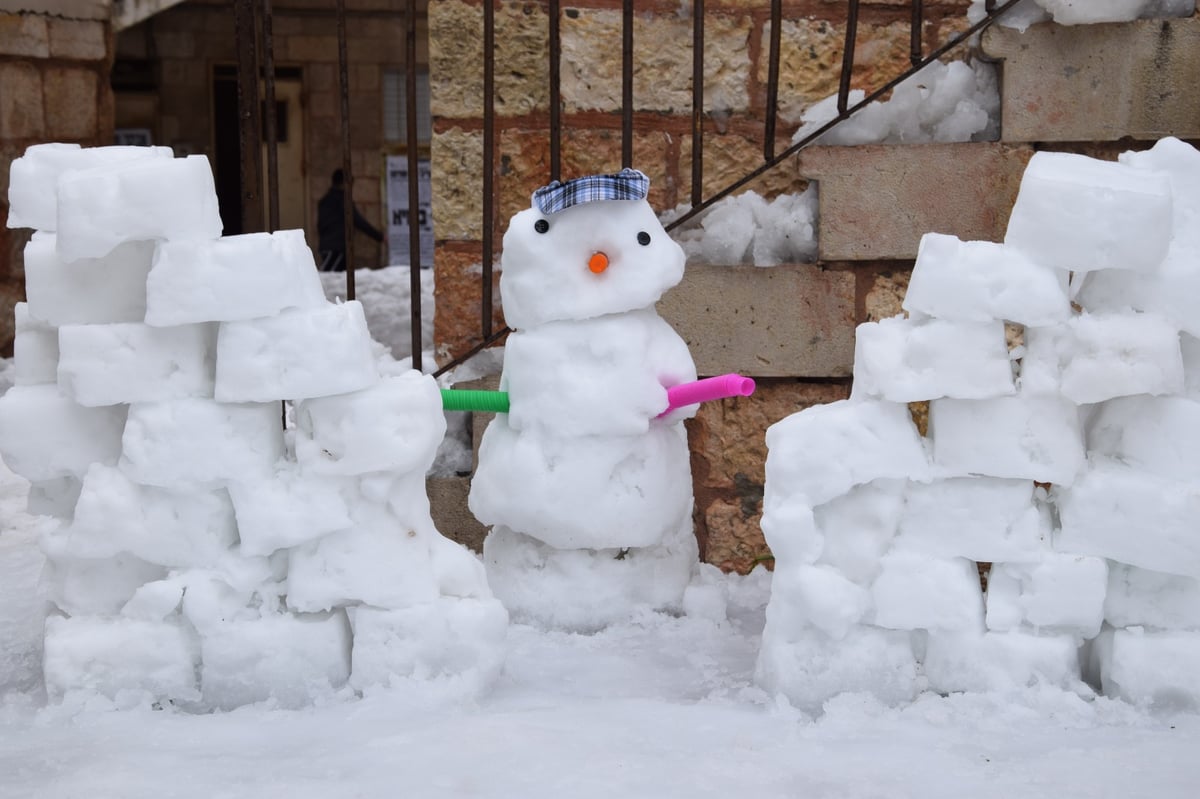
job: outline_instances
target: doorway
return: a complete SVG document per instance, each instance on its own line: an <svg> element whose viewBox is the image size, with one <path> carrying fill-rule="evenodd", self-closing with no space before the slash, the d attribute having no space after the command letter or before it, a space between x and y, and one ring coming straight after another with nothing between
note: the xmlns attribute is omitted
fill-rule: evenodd
<svg viewBox="0 0 1200 799"><path fill-rule="evenodd" d="M306 229L309 204L304 157L303 115L301 70L297 67L281 67L276 69L275 91L276 149L278 176L279 229ZM224 236L247 232L242 229L241 150L238 108L236 67L229 65L214 66L212 90L213 97L215 181ZM264 131L262 150L263 177L260 194L266 219L268 198L267 150Z"/></svg>

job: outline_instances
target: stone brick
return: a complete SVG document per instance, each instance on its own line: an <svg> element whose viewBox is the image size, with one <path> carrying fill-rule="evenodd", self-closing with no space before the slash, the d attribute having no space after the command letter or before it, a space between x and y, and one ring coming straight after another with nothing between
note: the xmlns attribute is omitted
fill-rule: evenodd
<svg viewBox="0 0 1200 799"><path fill-rule="evenodd" d="M621 12L612 10L568 9L562 20L562 96L567 111L615 111L621 108L622 83ZM636 15L634 21L634 100L635 110L690 113L692 103L692 20L671 16ZM739 16L710 16L705 25L706 49L704 71L705 108L742 112L748 108L750 18Z"/></svg>
<svg viewBox="0 0 1200 799"><path fill-rule="evenodd" d="M508 221L514 214L529 207L532 192L550 181L548 130L510 130L502 131L500 138L500 173L498 178L500 230L506 229ZM572 125L563 132L561 144L562 178L567 179L584 175L620 171L622 136L620 130L608 130ZM676 180L666 171L672 144L670 135L657 131L634 132L633 148L634 164L648 175L651 181L648 199L653 208L663 211L677 202Z"/></svg>
<svg viewBox="0 0 1200 799"><path fill-rule="evenodd" d="M1032 155L1032 147L987 143L954 144L876 145L849 147L809 147L799 153L799 171L802 176L819 180L820 209L818 247L822 261L915 259L921 236L929 230L954 235L964 240L1002 241L1024 169Z"/></svg>
<svg viewBox="0 0 1200 799"><path fill-rule="evenodd" d="M435 249L435 308L434 325L435 359L443 364L464 353L481 342L482 269L478 253L443 247ZM504 326L499 291L499 270L493 271L493 332L499 332Z"/></svg>
<svg viewBox="0 0 1200 799"><path fill-rule="evenodd" d="M736 371L750 376L843 377L851 375L854 351L855 307L855 277L853 271L833 271L810 265L789 265L773 267L690 265L683 280L658 303L658 311L688 343L700 374L713 375Z"/></svg>
<svg viewBox="0 0 1200 799"><path fill-rule="evenodd" d="M911 273L911 269L889 269L885 271L860 275L868 284L865 296L865 322L876 322L883 319L904 315L902 305L909 283Z"/></svg>
<svg viewBox="0 0 1200 799"><path fill-rule="evenodd" d="M108 56L109 42L107 27L100 21L49 18L48 25L50 52L53 57L73 60L92 61L103 61ZM192 54L179 53L181 58Z"/></svg>
<svg viewBox="0 0 1200 799"><path fill-rule="evenodd" d="M0 62L0 86L5 87L0 94L0 139L23 139L42 138L45 134L42 74L34 65L23 62Z"/></svg>
<svg viewBox="0 0 1200 799"><path fill-rule="evenodd" d="M97 136L99 102L98 85L98 73L91 68L61 67L47 68L44 74L46 134L52 138L64 140L93 139Z"/></svg>
<svg viewBox="0 0 1200 799"><path fill-rule="evenodd" d="M783 20L781 27L778 112L782 120L798 125L802 113L808 106L837 92L845 41L845 28L825 19ZM860 21L856 42L851 86L869 92L879 88L909 68L910 25L906 23L874 25ZM764 56L759 59L756 79L765 85L768 74L768 59ZM761 44L763 54L769 49L770 22L763 26Z"/></svg>
<svg viewBox="0 0 1200 799"><path fill-rule="evenodd" d="M760 381L754 396L702 404L697 416L687 422L691 450L698 536L701 543L703 559L725 570L747 572L769 552L760 530L767 450L764 434L769 426L804 408L848 398L849 388L847 384L813 383L779 380Z"/></svg>
<svg viewBox="0 0 1200 799"><path fill-rule="evenodd" d="M46 18L38 15L0 13L0 55L37 58L47 58L50 52Z"/></svg>
<svg viewBox="0 0 1200 799"><path fill-rule="evenodd" d="M431 168L437 190L432 193L431 206L435 235L438 240L480 240L482 236L483 190L483 133L463 131L457 128L437 134L432 141Z"/></svg>
<svg viewBox="0 0 1200 799"><path fill-rule="evenodd" d="M1200 28L1200 16L1182 19L1156 19L1109 25L1033 25L1023 33L996 25L984 33L983 46L988 55L1004 59L1002 90L1002 139L1008 141L1109 141L1129 137L1151 141L1169 135L1187 139L1200 136Z"/></svg>
<svg viewBox="0 0 1200 799"><path fill-rule="evenodd" d="M444 536L477 552L481 552L483 541L489 529L478 522L468 509L467 501L470 485L469 477L440 477L426 479L426 487L430 502L430 513L436 528Z"/></svg>
<svg viewBox="0 0 1200 799"><path fill-rule="evenodd" d="M707 198L735 183L764 163L762 142L733 133L726 135L704 135L703 142L702 198ZM794 162L783 162L746 185L738 192L753 191L767 197L774 197L780 194L801 192L808 183L795 172ZM681 139L678 168L679 202L690 202L692 180L691 163L693 149L691 135Z"/></svg>
<svg viewBox="0 0 1200 799"><path fill-rule="evenodd" d="M452 0L430 4L429 19L431 112L435 116L451 118L482 117L483 62L482 58L483 11L481 6ZM544 11L536 4L508 2L501 5L496 14L495 85L495 109L504 117L548 110L548 19Z"/></svg>

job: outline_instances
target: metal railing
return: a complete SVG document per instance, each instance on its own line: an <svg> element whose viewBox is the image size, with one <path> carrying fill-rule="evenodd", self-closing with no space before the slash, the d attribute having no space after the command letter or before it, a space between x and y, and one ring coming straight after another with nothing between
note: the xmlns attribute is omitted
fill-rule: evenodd
<svg viewBox="0 0 1200 799"><path fill-rule="evenodd" d="M665 227L670 232L784 162L927 65L964 44L1015 6L1019 0L986 0L984 18L926 55L922 38L924 3L920 0L911 2L910 68L857 102L849 105L850 83L854 60L860 1L848 0L847 20L835 117L779 153L774 152L777 124L782 15L782 0L770 0L770 34L768 46L767 100L763 125L763 164L708 197L703 197L704 79L704 0L693 0L693 54L691 132L691 208ZM482 254L482 294L479 343L442 366L435 375L449 371L507 335L509 328L493 331L493 268L496 221L493 198L495 189L494 148L496 122L493 98L495 4L484 0L484 148ZM561 116L559 0L549 0L549 119L550 181L560 178L562 126ZM622 0L622 166L632 166L633 130L633 0Z"/></svg>

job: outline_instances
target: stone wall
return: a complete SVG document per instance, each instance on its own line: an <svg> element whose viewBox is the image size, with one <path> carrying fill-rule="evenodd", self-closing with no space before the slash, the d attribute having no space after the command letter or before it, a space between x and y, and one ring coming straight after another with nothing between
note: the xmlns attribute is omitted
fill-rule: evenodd
<svg viewBox="0 0 1200 799"><path fill-rule="evenodd" d="M771 558L760 531L766 427L807 406L847 398L853 349L839 348L832 359L824 346L799 347L786 372L774 366L756 375L757 358L740 341L730 342L724 355L699 352L687 334L704 374L735 370L758 378L759 390L752 398L707 404L688 425L696 500L695 525L705 561L742 573ZM483 7L481 0L433 0L430 4L430 62L434 131L433 156L436 292L435 343L442 364L481 341ZM706 197L763 164L770 25L768 3L749 0L706 2L706 34L703 187ZM691 201L692 17L678 2L637 3L634 30L634 165L651 176L651 204L661 211ZM531 192L549 180L548 19L544 3L503 2L497 5L495 86L496 130L495 246L497 259L508 218L528 205ZM621 10L612 0L585 0L562 8L562 178L621 168ZM824 265L794 286L786 282L756 303L764 319L799 310L806 341L852 340L855 324L897 313L912 260L874 260ZM805 107L837 91L846 20L846 4L817 0L795 0L783 3L777 153L787 146ZM900 0L862 3L852 86L869 90L880 86L909 67L910 3ZM690 270L684 285L660 304L660 312L681 331L723 311L730 293ZM966 0L926 1L925 51L965 27ZM768 195L802 189L805 184L793 161L765 175L749 187ZM495 331L504 324L495 292Z"/></svg>
<svg viewBox="0 0 1200 799"><path fill-rule="evenodd" d="M0 357L11 356L14 333L12 306L24 298L23 250L31 231L7 228L9 166L29 145L49 141L72 142L87 146L112 142L113 102L108 77L113 55L113 37L110 22L111 0L0 0Z"/></svg>

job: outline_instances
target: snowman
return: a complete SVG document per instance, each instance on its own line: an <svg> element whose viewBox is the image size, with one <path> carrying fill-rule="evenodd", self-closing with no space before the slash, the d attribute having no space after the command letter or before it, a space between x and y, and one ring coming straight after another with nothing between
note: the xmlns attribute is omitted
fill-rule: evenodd
<svg viewBox="0 0 1200 799"><path fill-rule="evenodd" d="M493 527L483 547L489 583L515 619L546 627L582 631L599 629L643 609L677 609L698 559L691 521L692 499L689 453L682 421L695 414L696 404L668 411L668 387L696 380L696 370L686 344L656 312L654 303L683 277L685 254L666 233L646 199L650 180L638 170L626 169L618 174L590 176L543 187L533 194L532 207L513 216L504 238L500 287L506 320L513 330L507 341L500 389L509 392L510 412L496 415L482 437L468 506L480 521Z"/></svg>

